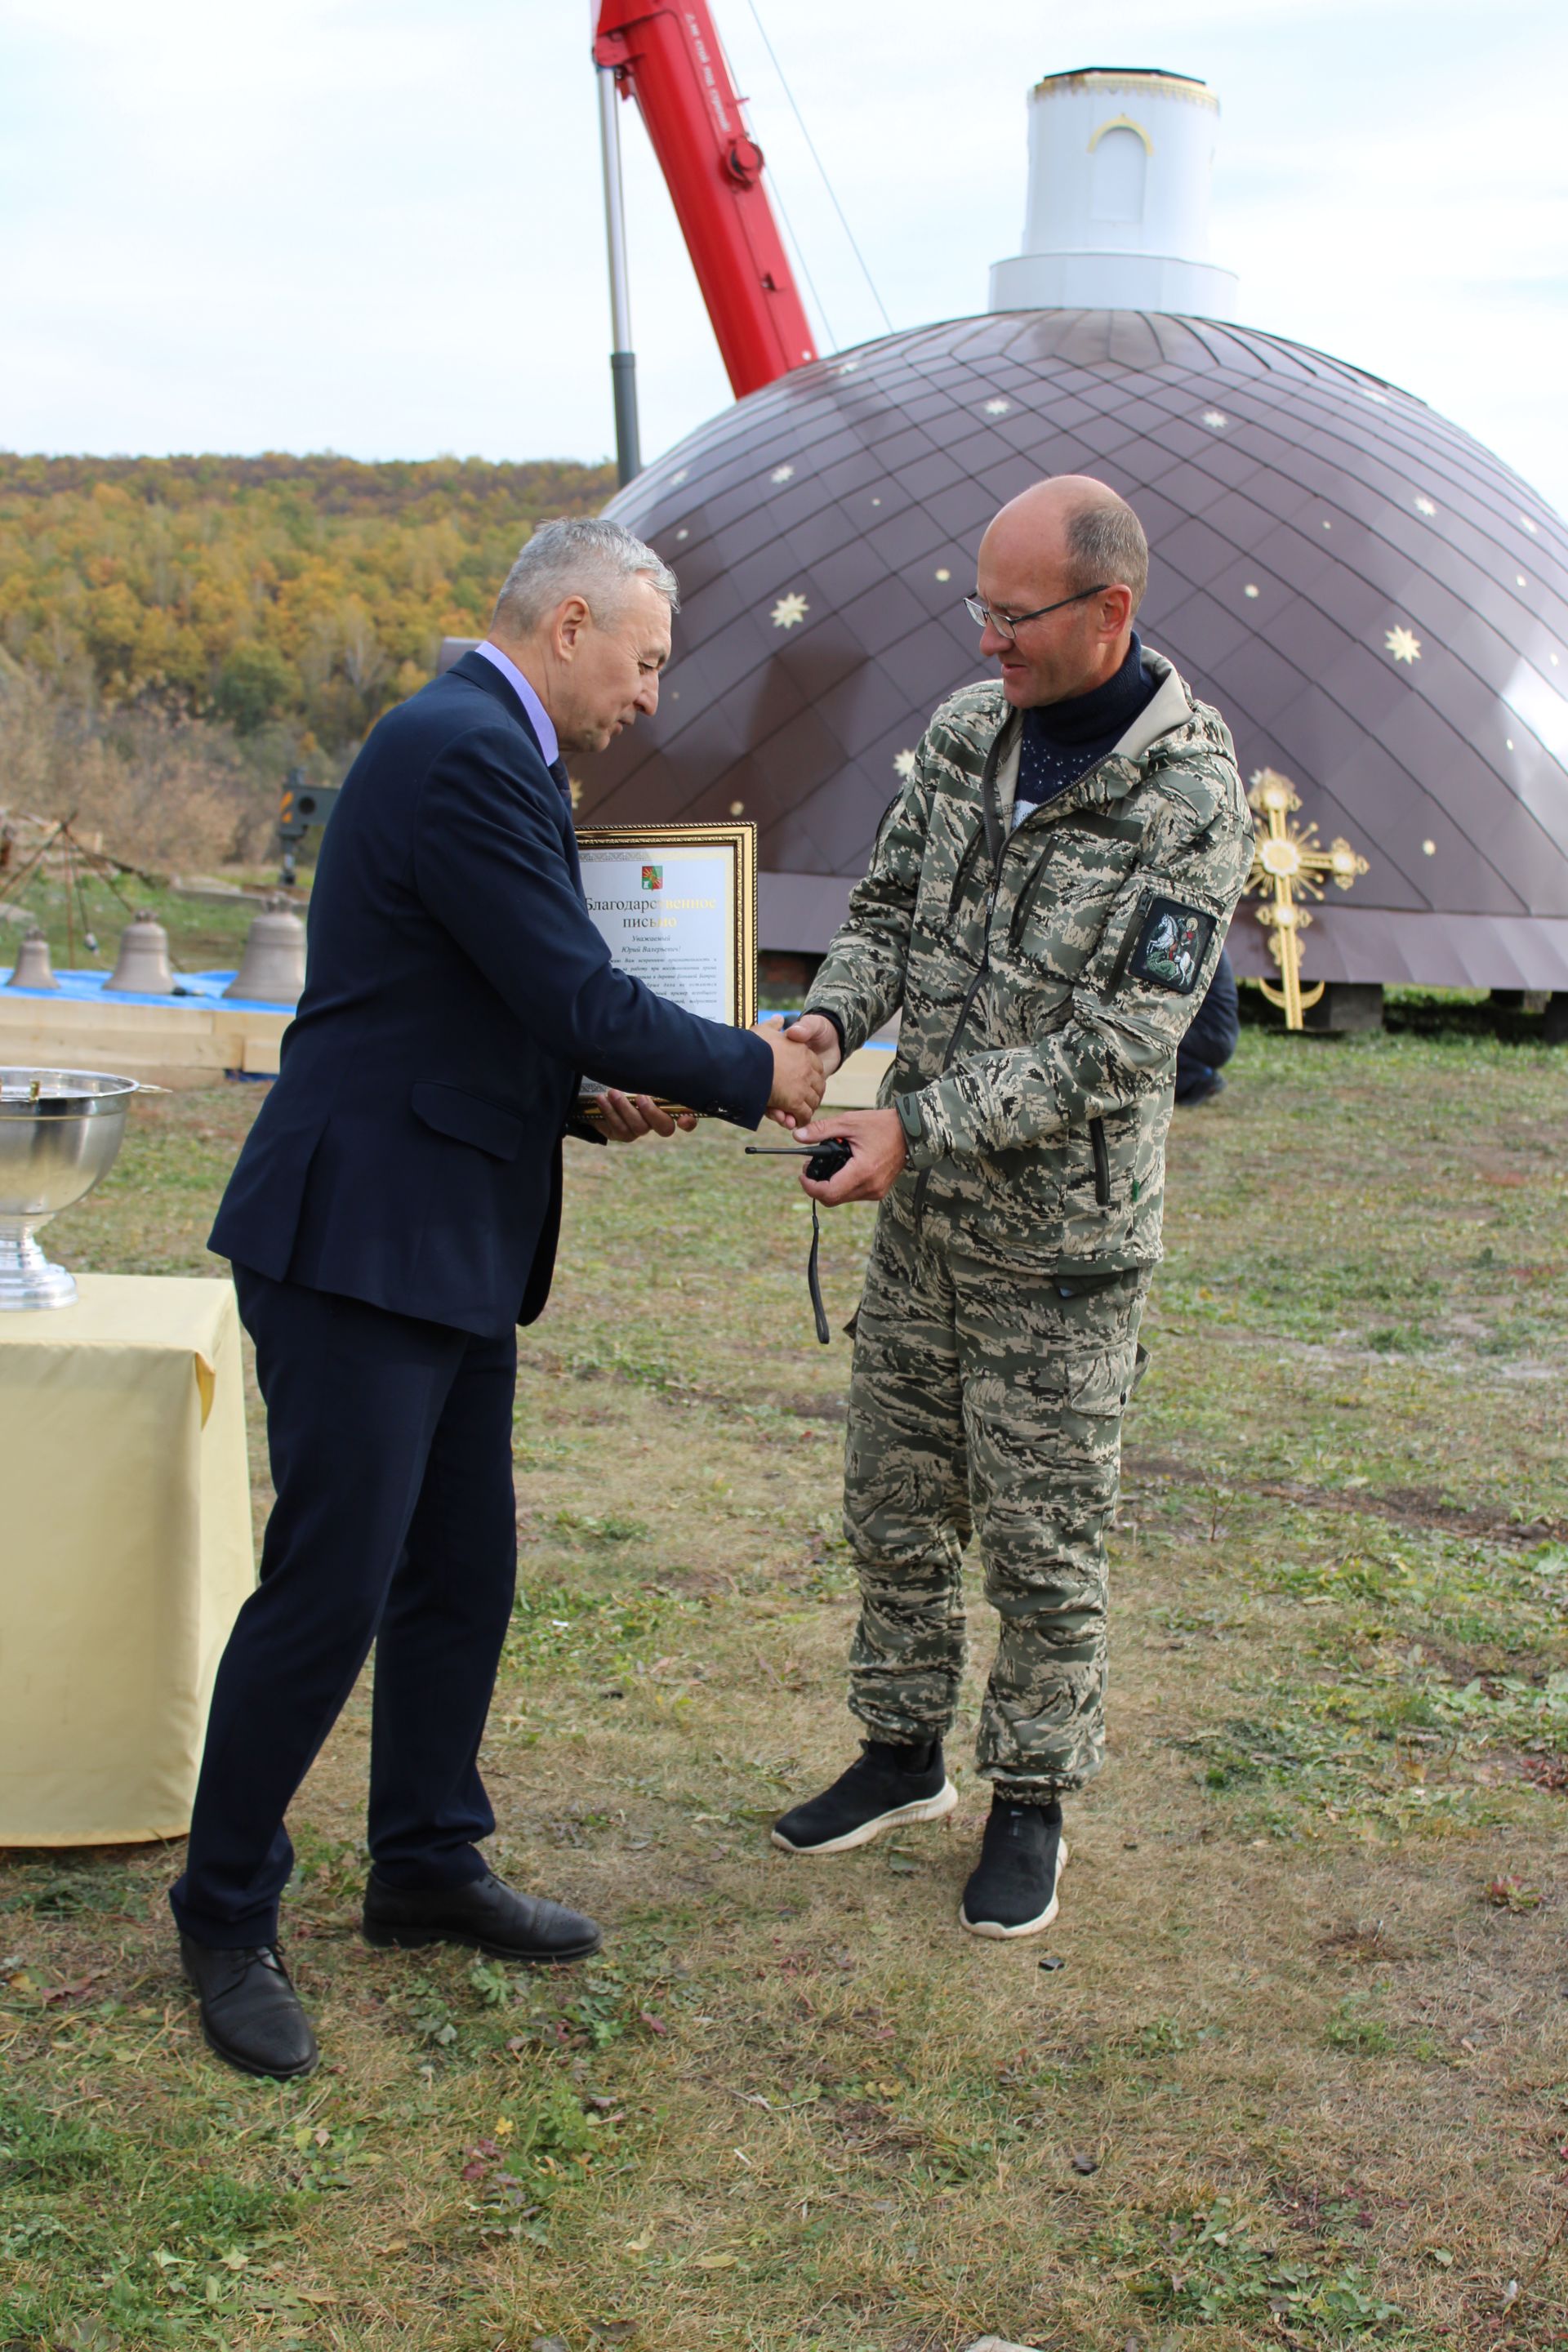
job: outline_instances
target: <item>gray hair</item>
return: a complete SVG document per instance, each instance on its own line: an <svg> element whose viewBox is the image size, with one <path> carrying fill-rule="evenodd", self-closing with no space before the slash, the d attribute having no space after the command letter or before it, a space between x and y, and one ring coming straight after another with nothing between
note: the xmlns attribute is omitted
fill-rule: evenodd
<svg viewBox="0 0 1568 2352"><path fill-rule="evenodd" d="M596 518L569 517L540 523L512 565L498 596L493 621L516 635L529 635L568 597L580 594L603 623L616 620L625 603L625 583L636 576L645 576L668 603L672 614L679 608L676 575L650 548L617 523Z"/></svg>
<svg viewBox="0 0 1568 2352"><path fill-rule="evenodd" d="M1100 584L1127 586L1131 591L1133 614L1138 610L1148 583L1149 551L1144 530L1130 506L1119 499L1083 505L1068 520L1066 530L1069 584L1079 590Z"/></svg>

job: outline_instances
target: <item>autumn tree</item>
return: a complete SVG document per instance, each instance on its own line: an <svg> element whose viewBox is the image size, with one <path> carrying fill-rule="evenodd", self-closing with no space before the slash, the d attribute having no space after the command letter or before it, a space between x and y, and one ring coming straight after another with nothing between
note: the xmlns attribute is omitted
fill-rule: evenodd
<svg viewBox="0 0 1568 2352"><path fill-rule="evenodd" d="M551 514L596 512L614 488L610 468L568 463L495 464L452 458L368 464L330 455L127 458L0 457L0 647L59 694L101 709L133 704L226 722L241 737L284 720L337 757L349 751L384 709L417 688L432 672L442 635L481 634L500 579L536 521Z"/></svg>

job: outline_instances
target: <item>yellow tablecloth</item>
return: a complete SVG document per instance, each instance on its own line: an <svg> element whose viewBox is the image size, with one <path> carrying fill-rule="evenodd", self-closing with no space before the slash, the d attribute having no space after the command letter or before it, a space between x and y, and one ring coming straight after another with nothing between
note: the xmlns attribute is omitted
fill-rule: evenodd
<svg viewBox="0 0 1568 2352"><path fill-rule="evenodd" d="M79 1303L57 1311L0 1312L0 1846L122 1843L181 1834L188 1823L213 1675L235 1613L255 1582L240 1334L233 1286L218 1280L79 1275Z"/></svg>

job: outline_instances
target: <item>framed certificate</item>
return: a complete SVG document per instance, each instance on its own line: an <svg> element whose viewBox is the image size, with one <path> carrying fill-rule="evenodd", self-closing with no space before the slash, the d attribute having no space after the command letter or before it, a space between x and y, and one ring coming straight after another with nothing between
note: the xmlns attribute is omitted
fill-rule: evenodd
<svg viewBox="0 0 1568 2352"><path fill-rule="evenodd" d="M757 1017L757 828L747 822L581 827L577 837L587 909L617 966L690 1012L720 1023L749 1028ZM591 1077L584 1080L582 1108L592 1112L592 1097L605 1088Z"/></svg>

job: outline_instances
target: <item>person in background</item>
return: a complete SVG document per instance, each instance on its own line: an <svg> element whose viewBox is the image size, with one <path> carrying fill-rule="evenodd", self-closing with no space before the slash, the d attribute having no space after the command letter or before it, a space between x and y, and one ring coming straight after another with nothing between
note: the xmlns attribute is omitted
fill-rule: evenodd
<svg viewBox="0 0 1568 2352"><path fill-rule="evenodd" d="M1176 1049L1175 1104L1191 1108L1223 1092L1226 1083L1219 1070L1235 1054L1239 1032L1238 996L1236 976L1226 951L1222 950L1212 981L1192 1023Z"/></svg>

